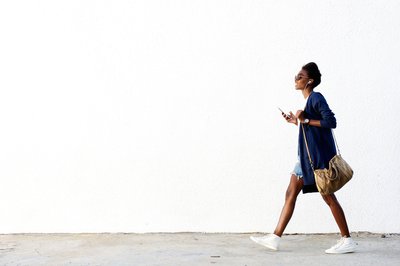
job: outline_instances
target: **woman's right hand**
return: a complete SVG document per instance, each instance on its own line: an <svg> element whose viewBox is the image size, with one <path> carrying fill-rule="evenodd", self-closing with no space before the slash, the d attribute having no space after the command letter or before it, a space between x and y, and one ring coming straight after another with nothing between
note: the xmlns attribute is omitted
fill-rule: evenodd
<svg viewBox="0 0 400 266"><path fill-rule="evenodd" d="M296 116L295 116L290 110L289 115L283 114L281 115L285 118L288 123L292 123L296 125L298 124L298 121Z"/></svg>

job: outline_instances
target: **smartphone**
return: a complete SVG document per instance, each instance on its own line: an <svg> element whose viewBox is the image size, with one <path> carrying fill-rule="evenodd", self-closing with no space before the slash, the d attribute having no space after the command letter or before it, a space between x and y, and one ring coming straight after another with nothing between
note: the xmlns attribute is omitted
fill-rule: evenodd
<svg viewBox="0 0 400 266"><path fill-rule="evenodd" d="M278 107L278 108L281 112L283 116L284 115L285 118L289 118L292 116L290 114L286 114L282 109Z"/></svg>

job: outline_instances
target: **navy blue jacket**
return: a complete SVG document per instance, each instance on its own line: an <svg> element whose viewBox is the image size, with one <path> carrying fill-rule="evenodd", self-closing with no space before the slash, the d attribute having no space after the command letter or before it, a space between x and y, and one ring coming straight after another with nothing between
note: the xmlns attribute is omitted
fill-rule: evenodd
<svg viewBox="0 0 400 266"><path fill-rule="evenodd" d="M336 127L336 119L334 115L322 94L318 92L312 92L309 96L304 110L305 114L305 118L312 120L320 120L321 127L319 127L304 125L305 133L307 139L310 152L314 165L314 169L329 168L329 162L336 154L336 149L331 129ZM303 193L318 192L315 182L313 171L311 167L306 148L302 130L302 126L299 127L298 149L303 176L304 184L303 189Z"/></svg>

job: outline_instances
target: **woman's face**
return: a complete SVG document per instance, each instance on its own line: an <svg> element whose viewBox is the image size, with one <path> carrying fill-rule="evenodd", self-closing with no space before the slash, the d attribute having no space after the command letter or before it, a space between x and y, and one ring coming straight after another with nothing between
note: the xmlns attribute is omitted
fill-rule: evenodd
<svg viewBox="0 0 400 266"><path fill-rule="evenodd" d="M297 90L301 90L305 89L305 88L308 83L310 79L308 76L308 73L306 71L302 69L295 77L295 89Z"/></svg>

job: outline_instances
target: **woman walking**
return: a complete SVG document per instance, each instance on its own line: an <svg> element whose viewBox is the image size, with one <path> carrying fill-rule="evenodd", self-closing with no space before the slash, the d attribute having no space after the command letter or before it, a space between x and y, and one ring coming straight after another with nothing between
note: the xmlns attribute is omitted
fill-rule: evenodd
<svg viewBox="0 0 400 266"><path fill-rule="evenodd" d="M322 94L318 92L314 92L314 88L320 84L321 80L321 74L316 64L312 62L303 66L299 73L295 77L295 89L301 91L306 101L305 110L298 110L295 115L291 112L287 114L282 113L283 117L290 123L296 125L300 124L299 128L298 147L298 160L291 174L290 182L286 192L285 202L277 225L273 234L261 237L249 237L255 242L266 247L274 250L278 250L281 237L286 227L292 216L294 210L297 197L300 192L307 193L318 192L315 182L314 176L308 156L302 130L303 126L306 136L310 152L316 169L329 168L329 162L336 154L336 149L331 129L336 127L336 120L334 114L330 109L325 99ZM338 226L342 237L337 244L325 251L326 253L335 254L354 252L356 249L356 244L351 238L343 210L334 194L322 195L322 197L329 207Z"/></svg>

